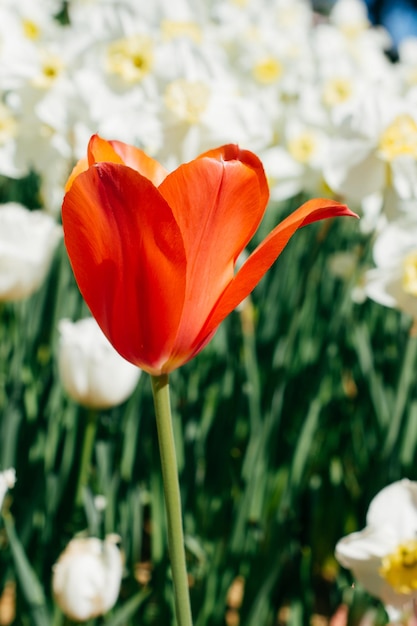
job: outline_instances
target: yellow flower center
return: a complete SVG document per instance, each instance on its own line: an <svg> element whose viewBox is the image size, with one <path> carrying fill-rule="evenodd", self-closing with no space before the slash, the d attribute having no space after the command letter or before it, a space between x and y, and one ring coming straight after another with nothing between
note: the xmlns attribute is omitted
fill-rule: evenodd
<svg viewBox="0 0 417 626"><path fill-rule="evenodd" d="M166 89L164 98L166 107L178 116L183 121L193 124L197 123L206 109L210 95L210 91L207 85L200 81L188 81L184 79L177 79L169 84Z"/></svg>
<svg viewBox="0 0 417 626"><path fill-rule="evenodd" d="M323 177L322 176L318 182L318 187L321 196L330 197L335 197L335 193L334 191Z"/></svg>
<svg viewBox="0 0 417 626"><path fill-rule="evenodd" d="M36 23L31 20L27 19L23 19L22 21L22 25L24 36L29 39L33 41L39 39L40 35L40 31L41 32L39 27Z"/></svg>
<svg viewBox="0 0 417 626"><path fill-rule="evenodd" d="M175 21L166 19L162 21L161 28L162 34L165 40L171 40L180 37L184 37L188 38L196 43L200 43L202 39L202 32L200 27L195 23L191 21Z"/></svg>
<svg viewBox="0 0 417 626"><path fill-rule="evenodd" d="M108 48L106 67L109 73L120 76L123 80L129 83L140 82L146 74L150 73L153 63L153 43L151 38L145 35L138 35L114 41Z"/></svg>
<svg viewBox="0 0 417 626"><path fill-rule="evenodd" d="M347 101L352 96L352 84L348 79L342 78L332 78L324 85L322 93L322 100L325 106L332 107Z"/></svg>
<svg viewBox="0 0 417 626"><path fill-rule="evenodd" d="M278 60L272 57L267 57L257 62L253 68L253 75L257 81L263 84L271 84L276 82L281 76L283 72L282 66Z"/></svg>
<svg viewBox="0 0 417 626"><path fill-rule="evenodd" d="M16 120L8 108L4 104L0 103L0 145L4 145L8 141L16 136L17 132L18 124Z"/></svg>
<svg viewBox="0 0 417 626"><path fill-rule="evenodd" d="M317 140L314 134L309 131L305 131L289 141L288 146L289 154L297 161L304 164L308 163L315 152L317 147Z"/></svg>
<svg viewBox="0 0 417 626"><path fill-rule="evenodd" d="M363 33L368 30L369 26L369 22L365 20L363 21L359 21L355 23L347 23L339 25L339 30L349 39L355 39L359 37Z"/></svg>
<svg viewBox="0 0 417 626"><path fill-rule="evenodd" d="M64 65L61 59L56 55L45 53L43 56L39 73L33 80L34 86L39 88L46 89L50 87L62 72Z"/></svg>
<svg viewBox="0 0 417 626"><path fill-rule="evenodd" d="M392 161L396 158L403 155L409 155L417 159L417 123L410 115L404 114L396 117L394 121L387 127L380 138L379 147L382 157L387 161Z"/></svg>
<svg viewBox="0 0 417 626"><path fill-rule="evenodd" d="M382 559L382 565L379 572L382 577L389 583L395 592L405 594L409 594L413 592L417 589L417 540L411 540L404 543L400 544L392 554L388 555Z"/></svg>
<svg viewBox="0 0 417 626"><path fill-rule="evenodd" d="M402 285L405 292L413 296L417 296L417 251L414 251L406 256L403 262L403 268Z"/></svg>

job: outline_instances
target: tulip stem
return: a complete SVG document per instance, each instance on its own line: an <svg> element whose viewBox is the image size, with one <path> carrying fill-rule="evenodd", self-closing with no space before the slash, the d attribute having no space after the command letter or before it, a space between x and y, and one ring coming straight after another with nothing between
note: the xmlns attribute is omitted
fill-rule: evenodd
<svg viewBox="0 0 417 626"><path fill-rule="evenodd" d="M178 626L192 626L192 619L185 556L180 493L177 462L172 423L168 375L151 376L160 454L167 521L168 544L174 588L175 610Z"/></svg>
<svg viewBox="0 0 417 626"><path fill-rule="evenodd" d="M98 418L97 412L91 409L88 414L84 435L81 459L76 496L76 507L82 506L84 490L88 485L91 461L95 442Z"/></svg>

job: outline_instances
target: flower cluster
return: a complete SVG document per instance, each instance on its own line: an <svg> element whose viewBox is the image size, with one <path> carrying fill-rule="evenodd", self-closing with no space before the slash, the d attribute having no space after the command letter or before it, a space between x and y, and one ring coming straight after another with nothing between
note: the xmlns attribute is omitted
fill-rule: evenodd
<svg viewBox="0 0 417 626"><path fill-rule="evenodd" d="M34 169L40 176L42 203L48 210L58 213L64 184L74 162L83 156L87 139L94 133L135 144L171 170L213 146L233 142L255 151L265 164L273 200L289 198L302 191L315 195L341 194L348 203L377 194L380 203L402 204L417 197L414 180L417 152L417 118L415 112L417 69L417 53L412 42L400 49L401 61L394 66L383 52L390 44L387 33L370 27L362 0L339 0L327 21L319 20L305 0L278 0L272 4L267 0L186 2L179 0L169 3L159 0L145 6L132 0L83 2L70 0L64 16L60 0L32 3L27 0L9 1L0 6L0 174L17 178Z"/></svg>
<svg viewBox="0 0 417 626"><path fill-rule="evenodd" d="M214 146L234 142L257 153L264 165L273 202L303 193L340 199L363 213L362 227L370 226L382 239L375 247L375 269L366 275L365 294L386 306L394 306L414 315L414 283L410 277L416 270L414 236L417 231L415 209L417 202L417 42L409 38L399 46L399 62L393 64L384 52L392 46L387 31L370 26L363 0L337 0L327 20L316 15L307 0L245 0L207 0L193 3L181 0L170 3L158 0L145 8L132 0L83 2L54 0L33 4L28 0L4 1L0 9L0 175L19 178L34 170L40 179L40 206L56 216L59 212L64 186L74 163L84 156L86 142L93 133L135 145L171 170ZM389 244L396 258L386 267L387 255L381 260L378 249ZM403 230L408 231L408 243L397 233Z"/></svg>

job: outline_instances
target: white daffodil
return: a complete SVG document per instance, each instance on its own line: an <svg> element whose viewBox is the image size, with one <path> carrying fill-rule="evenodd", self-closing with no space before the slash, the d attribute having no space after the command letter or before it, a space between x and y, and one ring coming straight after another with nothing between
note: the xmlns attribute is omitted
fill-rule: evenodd
<svg viewBox="0 0 417 626"><path fill-rule="evenodd" d="M293 197L303 189L305 168L303 164L295 160L284 147L276 145L261 151L260 155L267 178L270 191L270 196L273 201L279 201L286 200Z"/></svg>
<svg viewBox="0 0 417 626"><path fill-rule="evenodd" d="M283 125L283 137L281 145L274 146L260 152L267 176L272 200L283 200L302 192L313 195L327 196L332 193L330 189L326 188L323 177L323 166L326 161L328 152L330 148L330 139L324 125L321 127L306 120L305 109L300 107L287 116Z"/></svg>
<svg viewBox="0 0 417 626"><path fill-rule="evenodd" d="M405 39L399 43L398 48L399 61L398 66L399 73L402 78L405 90L412 90L415 92L417 88L417 37L411 37Z"/></svg>
<svg viewBox="0 0 417 626"><path fill-rule="evenodd" d="M16 140L20 131L19 117L15 110L6 103L0 101L0 174L4 176L17 177L22 176L28 172L24 164L18 164L16 158L17 144Z"/></svg>
<svg viewBox="0 0 417 626"><path fill-rule="evenodd" d="M92 537L88 538L75 538L70 542L53 567L53 576L52 585L55 601L66 616L77 621L86 621L90 619L107 613L114 605L119 594L123 568L122 555L116 544L120 538L114 535L108 535L104 541Z"/></svg>
<svg viewBox="0 0 417 626"><path fill-rule="evenodd" d="M371 299L385 306L398 309L417 319L417 220L413 218L404 218L388 224L382 228L375 241L373 249L373 255L376 267L365 272L365 293Z"/></svg>
<svg viewBox="0 0 417 626"><path fill-rule="evenodd" d="M369 507L366 519L366 527L361 531L350 534L339 541L336 546L336 558L344 567L351 570L354 576L368 592L382 601L391 617L400 611L404 611L410 601L417 598L417 483L404 479L390 485L379 492L372 501Z"/></svg>
<svg viewBox="0 0 417 626"><path fill-rule="evenodd" d="M68 14L71 26L74 31L80 33L89 31L92 42L102 39L110 39L114 31L115 25L119 25L124 17L131 19L135 16L133 9L130 2L121 2L117 0L111 0L104 2L100 0L72 0L68 5Z"/></svg>
<svg viewBox="0 0 417 626"><path fill-rule="evenodd" d="M66 319L60 321L59 326L60 337L58 359L58 364L61 381L65 390L72 399L85 406L98 409L108 408L124 402L132 393L140 377L141 370L127 361L117 353L105 336L93 318L86 318L73 323Z"/></svg>
<svg viewBox="0 0 417 626"><path fill-rule="evenodd" d="M329 17L330 24L333 28L333 32L340 36L341 56L349 58L363 74L367 76L371 82L377 82L381 83L392 78L393 72L392 67L384 52L392 46L389 34L381 27L377 28L371 27L368 17L368 11L365 3L361 0L338 0L334 4ZM331 51L327 50L327 56L332 57Z"/></svg>
<svg viewBox="0 0 417 626"><path fill-rule="evenodd" d="M13 301L27 298L38 289L45 279L50 266L55 249L62 236L62 229L52 217L40 211L31 211L17 203L8 203L0 206L0 301Z"/></svg>
<svg viewBox="0 0 417 626"><path fill-rule="evenodd" d="M15 468L11 468L0 472L0 512L6 494L9 489L14 487L16 480Z"/></svg>
<svg viewBox="0 0 417 626"><path fill-rule="evenodd" d="M29 81L38 88L43 89L49 88L60 74L63 64L59 51L67 47L61 40L65 35L65 31L53 17L53 15L39 8L44 3L27 3L26 7L13 6L0 8L0 32L2 44L0 51L0 75L4 89L17 88ZM52 45L53 51L47 52Z"/></svg>
<svg viewBox="0 0 417 626"><path fill-rule="evenodd" d="M97 132L105 137L113 137L119 140L136 144L150 154L155 154L164 142L163 131L158 115L161 105L160 101L154 94L156 87L155 81L148 80L147 89L143 89L141 83L130 86L128 90L124 92L115 91L108 81L106 73L97 71L100 64L98 59L90 49L88 62L73 73L74 86L79 99L78 104L74 109L73 135L74 139L73 148L78 159L84 154L85 145L92 132ZM82 123L84 127L82 134L78 133ZM91 99L91 91L95 92L95 98Z"/></svg>
<svg viewBox="0 0 417 626"><path fill-rule="evenodd" d="M93 133L135 144L172 169L214 145L232 142L265 155L273 199L287 198L301 191L319 195L340 194L358 202L371 193L383 194L389 186L401 200L417 198L416 52L412 44L401 47L399 64L390 63L383 52L389 42L385 32L370 26L362 0L338 0L328 19L316 20L310 3L303 0L216 0L192 3L187 0L157 0L143 4L133 0L73 0L67 4L69 23L63 24L53 17L62 7L60 0L3 0L0 4L0 80L4 93L0 95L0 174L19 178L32 170L39 176L42 203L48 212L57 213L68 173L81 155L79 149Z"/></svg>
<svg viewBox="0 0 417 626"><path fill-rule="evenodd" d="M379 90L370 85L367 94L363 93L361 98L357 99L344 109L339 109L340 118L336 122L335 133L330 154L324 169L325 178L331 188L349 198L359 200L372 193L381 192L390 185L401 200L408 200L417 197L417 117L414 106L405 99L401 99L389 92Z"/></svg>
<svg viewBox="0 0 417 626"><path fill-rule="evenodd" d="M245 99L234 93L227 82L178 79L167 84L164 95L165 110L163 114L162 121L167 141L160 154L163 161L173 166L192 159L194 155L204 152L212 146L235 142L254 150L268 143L272 137L270 127L262 123L262 112L256 102Z"/></svg>

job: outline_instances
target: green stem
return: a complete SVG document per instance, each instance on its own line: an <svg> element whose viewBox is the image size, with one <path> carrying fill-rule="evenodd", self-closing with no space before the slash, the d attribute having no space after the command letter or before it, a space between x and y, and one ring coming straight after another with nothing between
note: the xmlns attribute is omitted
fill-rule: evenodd
<svg viewBox="0 0 417 626"><path fill-rule="evenodd" d="M192 620L188 584L185 556L180 493L177 462L172 424L168 375L151 376L160 453L167 520L168 543L174 588L175 610L178 626L192 626Z"/></svg>
<svg viewBox="0 0 417 626"><path fill-rule="evenodd" d="M415 367L417 351L417 337L413 328L408 339L399 379L397 386L395 402L391 418L383 451L387 457L390 457L397 442L401 427L405 409L410 397L410 391L415 378Z"/></svg>
<svg viewBox="0 0 417 626"><path fill-rule="evenodd" d="M84 436L81 460L76 496L76 507L82 506L83 502L83 496L84 488L87 487L89 477L91 461L95 442L98 419L97 411L91 410L88 415Z"/></svg>

